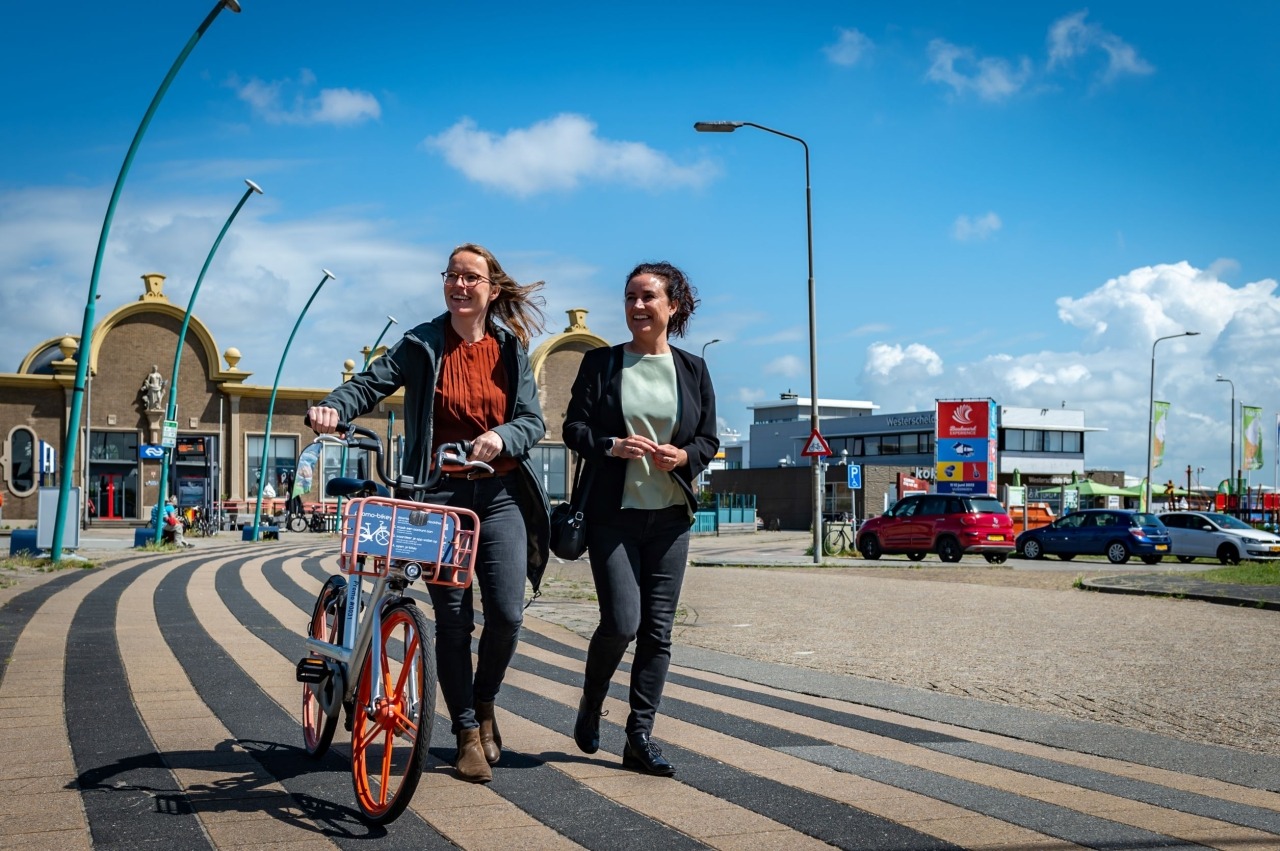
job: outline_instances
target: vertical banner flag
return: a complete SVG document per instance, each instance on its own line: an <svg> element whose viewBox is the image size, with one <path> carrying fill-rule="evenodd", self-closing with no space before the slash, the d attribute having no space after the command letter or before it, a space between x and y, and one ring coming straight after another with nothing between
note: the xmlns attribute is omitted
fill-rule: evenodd
<svg viewBox="0 0 1280 851"><path fill-rule="evenodd" d="M1153 444L1152 448L1153 468L1161 467L1164 455L1168 413L1170 406L1169 402L1155 401L1154 405L1153 422Z"/></svg>
<svg viewBox="0 0 1280 851"><path fill-rule="evenodd" d="M1242 405L1243 465L1245 470L1257 470L1263 467L1261 408Z"/></svg>

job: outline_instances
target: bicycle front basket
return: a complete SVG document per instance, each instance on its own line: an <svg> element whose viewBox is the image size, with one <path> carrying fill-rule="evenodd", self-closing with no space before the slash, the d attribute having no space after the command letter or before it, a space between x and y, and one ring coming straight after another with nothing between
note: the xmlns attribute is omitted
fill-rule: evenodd
<svg viewBox="0 0 1280 851"><path fill-rule="evenodd" d="M471 582L476 554L474 532L463 528L462 517L470 517L473 529L476 525L475 515L464 509L382 497L368 497L349 501L341 526L341 564L346 573L368 576L383 576L392 563L407 565L413 562L420 566L423 581L455 587L467 587Z"/></svg>

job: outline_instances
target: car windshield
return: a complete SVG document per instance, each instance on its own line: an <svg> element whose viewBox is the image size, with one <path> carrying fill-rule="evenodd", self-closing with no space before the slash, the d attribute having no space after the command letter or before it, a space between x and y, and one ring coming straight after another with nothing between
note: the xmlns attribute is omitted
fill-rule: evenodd
<svg viewBox="0 0 1280 851"><path fill-rule="evenodd" d="M1225 529L1248 530L1252 530L1253 527L1237 518L1229 515L1215 513L1205 514L1205 517L1220 527Z"/></svg>
<svg viewBox="0 0 1280 851"><path fill-rule="evenodd" d="M1148 513L1135 513L1133 516L1133 521L1135 525L1146 527L1147 526L1154 526L1158 527L1163 525L1156 515Z"/></svg>
<svg viewBox="0 0 1280 851"><path fill-rule="evenodd" d="M971 497L964 500L965 508L968 513L994 513L1003 514L1007 513L1003 505L995 497L979 497Z"/></svg>

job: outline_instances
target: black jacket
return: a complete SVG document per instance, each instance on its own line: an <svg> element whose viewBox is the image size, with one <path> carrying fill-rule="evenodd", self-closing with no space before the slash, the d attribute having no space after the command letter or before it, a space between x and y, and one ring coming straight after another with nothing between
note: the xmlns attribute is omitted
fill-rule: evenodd
<svg viewBox="0 0 1280 851"><path fill-rule="evenodd" d="M606 443L608 439L627 435L621 404L621 380L622 350L622 345L591 350L583 357L566 413L563 433L565 445L596 467L585 515L587 519L607 520L620 511L627 460L608 455ZM691 514L697 510L697 500L692 484L714 457L719 447L714 390L704 360L672 346L680 404L679 419L671 444L687 452L689 463L672 471L686 498Z"/></svg>
<svg viewBox="0 0 1280 851"><path fill-rule="evenodd" d="M385 355L373 361L367 369L331 392L319 405L336 409L346 422L372 410L383 398L404 387L404 424L406 440L403 471L418 481L425 481L429 472L432 441L432 419L439 364L445 345L445 323L449 321L448 312L410 330ZM510 385L513 389L505 423L492 429L503 438L503 455L520 459L520 501L529 534L528 575L536 593L548 559L549 513L546 493L527 453L545 434L545 425L527 351L511 333L499 326L493 329Z"/></svg>

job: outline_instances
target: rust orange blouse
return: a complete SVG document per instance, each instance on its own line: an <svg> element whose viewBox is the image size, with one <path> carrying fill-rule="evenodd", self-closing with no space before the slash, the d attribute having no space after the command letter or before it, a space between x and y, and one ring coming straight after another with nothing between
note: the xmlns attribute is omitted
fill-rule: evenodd
<svg viewBox="0 0 1280 851"><path fill-rule="evenodd" d="M464 342L451 323L446 322L444 351L441 360L433 413L433 450L443 443L474 439L484 432L505 423L510 403L509 381L502 363L497 339L488 333L477 343ZM498 474L512 472L518 465L517 458L501 456L489 462Z"/></svg>

